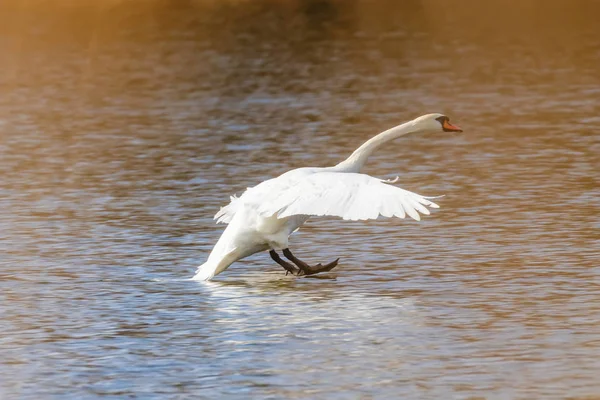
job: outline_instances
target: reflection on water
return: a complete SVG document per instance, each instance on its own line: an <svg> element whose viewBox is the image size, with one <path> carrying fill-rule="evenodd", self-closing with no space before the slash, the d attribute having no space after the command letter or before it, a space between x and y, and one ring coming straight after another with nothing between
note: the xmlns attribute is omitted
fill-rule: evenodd
<svg viewBox="0 0 600 400"><path fill-rule="evenodd" d="M0 374L0 397L10 399L123 397L162 398L187 397L364 398L554 398L599 396L600 242L598 155L600 32L596 17L600 9L596 2L533 2L359 1L148 1L77 2L32 0L0 4L0 220ZM223 228L213 225L212 216L231 194L294 167L334 165L373 134L422 113L444 111L466 131L459 135L406 137L372 157L366 172L384 177L400 174L402 187L428 195L445 194L440 209L420 222L395 220L354 223L330 219L310 221L292 240L297 253L315 261L343 258L335 272L321 277L298 279L288 276L263 253L235 264L215 282L204 284L187 280L204 260Z"/></svg>

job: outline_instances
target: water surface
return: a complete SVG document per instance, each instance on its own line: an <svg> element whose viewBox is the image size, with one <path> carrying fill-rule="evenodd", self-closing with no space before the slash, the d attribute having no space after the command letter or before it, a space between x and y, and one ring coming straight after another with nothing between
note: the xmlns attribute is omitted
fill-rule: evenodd
<svg viewBox="0 0 600 400"><path fill-rule="evenodd" d="M599 4L587 1L557 2L333 1L171 1L44 2L33 0L0 5L0 252L0 395L1 399L184 398L432 398L594 398L600 396L600 184L599 179L600 49ZM312 219L291 241L296 254L313 263L342 258L334 272L314 278L291 278L264 253L237 263L211 283L188 281L223 231L211 218L230 195L297 166L333 166L373 134L427 112L445 112L465 133L408 137L391 144L371 158L366 172L379 177L401 176L400 186L424 195L445 195L439 209L419 223L409 220L350 222L333 219Z"/></svg>

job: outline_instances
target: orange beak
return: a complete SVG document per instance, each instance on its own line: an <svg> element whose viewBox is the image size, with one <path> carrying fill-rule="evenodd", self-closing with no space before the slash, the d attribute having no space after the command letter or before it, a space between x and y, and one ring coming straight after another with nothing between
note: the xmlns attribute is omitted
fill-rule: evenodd
<svg viewBox="0 0 600 400"><path fill-rule="evenodd" d="M462 129L459 127L450 123L447 119L445 119L442 126L443 126L443 130L447 132L462 132Z"/></svg>

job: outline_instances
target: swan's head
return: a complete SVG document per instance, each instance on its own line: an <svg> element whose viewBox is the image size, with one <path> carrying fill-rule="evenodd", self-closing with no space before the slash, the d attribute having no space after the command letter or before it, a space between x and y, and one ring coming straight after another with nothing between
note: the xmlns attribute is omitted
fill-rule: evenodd
<svg viewBox="0 0 600 400"><path fill-rule="evenodd" d="M459 127L450 123L449 119L446 115L438 113L424 115L413 120L413 125L418 131L425 132L462 132L462 129Z"/></svg>

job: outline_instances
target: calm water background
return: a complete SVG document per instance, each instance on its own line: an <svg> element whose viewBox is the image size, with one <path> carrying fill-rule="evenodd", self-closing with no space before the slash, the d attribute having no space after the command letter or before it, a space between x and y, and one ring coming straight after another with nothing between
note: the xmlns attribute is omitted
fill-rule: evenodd
<svg viewBox="0 0 600 400"><path fill-rule="evenodd" d="M600 42L600 3L591 1L211 1L43 1L2 2L0 12L0 399L183 398L457 398L600 398ZM465 133L405 137L372 156L366 172L381 177L401 176L401 187L426 195L445 194L439 211L421 221L395 220L354 223L330 219L311 220L292 240L294 252L312 262L343 258L335 272L314 279L289 277L263 253L237 263L211 283L188 281L223 231L211 218L230 195L296 166L333 166L373 134L424 113L446 112Z"/></svg>

